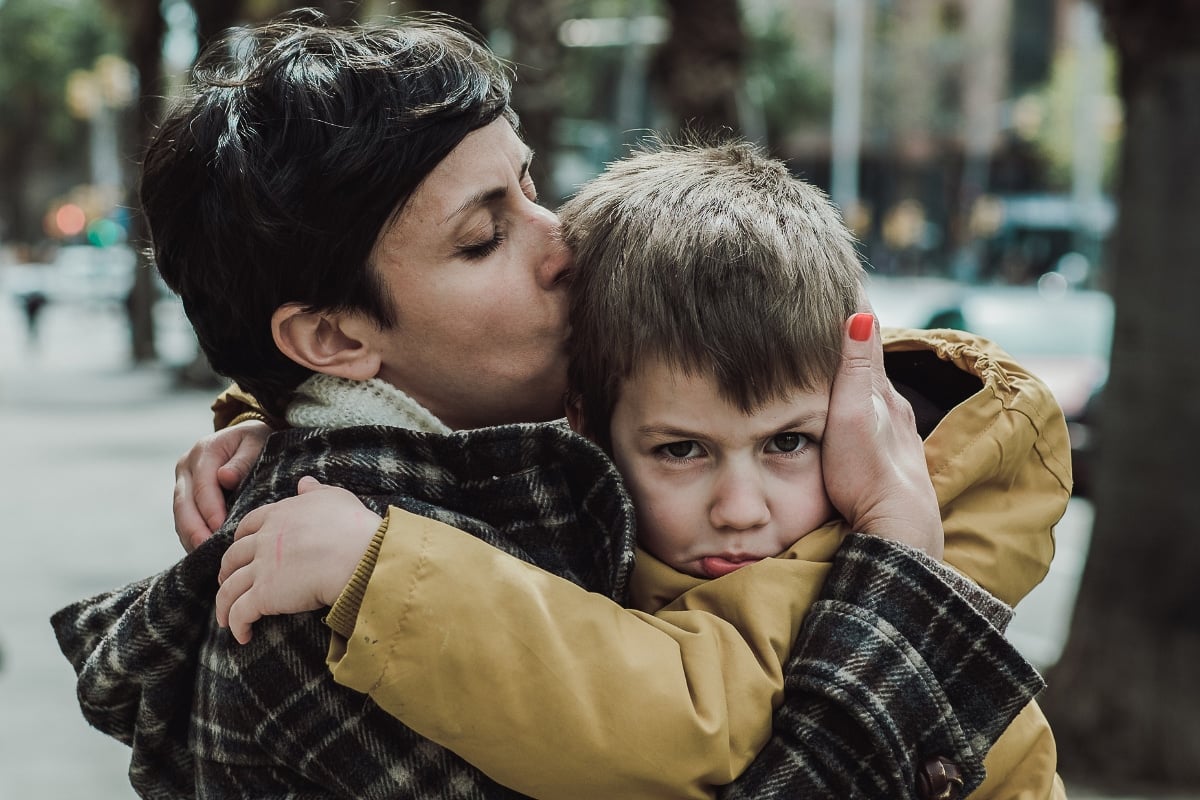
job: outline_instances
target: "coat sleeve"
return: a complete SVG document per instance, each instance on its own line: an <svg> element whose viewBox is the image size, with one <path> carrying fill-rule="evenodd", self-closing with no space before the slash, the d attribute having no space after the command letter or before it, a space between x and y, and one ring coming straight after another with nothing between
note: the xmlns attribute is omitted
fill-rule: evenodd
<svg viewBox="0 0 1200 800"><path fill-rule="evenodd" d="M722 800L816 797L917 799L926 796L917 789L928 766L935 758L955 764L963 779L960 797L978 788L984 777L984 756L1014 718L1045 685L1037 673L1002 636L1012 611L956 574L914 550L873 537L855 534L839 550L824 591L809 614L787 668L786 699L774 717L774 735L744 775L722 792Z"/></svg>
<svg viewBox="0 0 1200 800"><path fill-rule="evenodd" d="M1045 577L1054 553L1054 527L1065 513L1071 492L1070 446L1064 414L1047 386L995 344L971 334L945 331L892 331L886 340L889 351L931 348L942 361L981 380L981 389L949 410L924 442L926 457L942 516L945 539L944 561L1009 605L1016 605Z"/></svg>
<svg viewBox="0 0 1200 800"><path fill-rule="evenodd" d="M164 572L126 587L78 602L56 612L50 619L60 648L77 673L77 697L83 716L93 727L131 746L130 782L141 796L193 797L195 793L194 760L189 747L189 725L198 651L212 613L212 600L220 559L230 537L219 534Z"/></svg>
<svg viewBox="0 0 1200 800"><path fill-rule="evenodd" d="M369 694L381 706L424 735L464 756L497 780L536 797L710 797L752 760L770 733L769 710L779 703L783 665L797 627L828 574L829 562L813 558L771 559L695 588L655 616L626 609L515 559L507 558L456 529L416 517L397 535L387 537L364 593L354 630L331 646L330 663L336 681ZM954 646L969 652L968 636L983 636L987 646L1005 644L995 625L1007 610L975 588L990 619L955 591L950 570L935 570L902 548L894 548L892 572L875 572L873 584L857 586L861 562L826 611L825 622L841 635L852 630L858 645L871 645L881 659L846 669L862 686L878 678L906 688L908 695L873 701L882 707L865 717L851 695L826 696L789 680L787 709L811 720L838 711L856 727L850 745L856 758L887 742L891 758L904 761L889 778L911 791L915 760L936 728L945 753L972 763L978 776L983 752L999 732L963 737L963 723L986 728L1000 711L984 701L961 710L947 702L946 688L964 689L955 682L959 651L926 660L920 648L936 648L925 634L927 624L956 622ZM819 632L791 661L793 674L857 661L845 652L845 637L827 643ZM810 785L823 790L825 776L846 774L845 763L828 761L802 743L799 755L813 774L793 778L786 791ZM976 676L988 678L987 663L1014 669L1024 663L1009 646L982 660ZM836 550L836 536L807 536L812 548ZM1008 683L996 691L1013 690L1018 711L1032 695ZM947 606L930 619L930 596ZM497 664L520 679L486 673ZM488 575L465 587L462 575ZM896 638L895 624L905 623L905 638ZM895 602L918 588L919 598ZM875 539L850 549L879 546ZM919 587L908 571L929 582Z"/></svg>
<svg viewBox="0 0 1200 800"><path fill-rule="evenodd" d="M1031 701L1021 712L988 753L984 763L987 773L986 781L971 795L972 800L1066 800L1065 786L1057 773L1057 757L1055 741L1048 722L1036 701Z"/></svg>
<svg viewBox="0 0 1200 800"><path fill-rule="evenodd" d="M391 527L365 589L355 625L347 638L334 637L329 663L336 681L370 695L380 706L423 735L461 755L501 783L539 798L708 798L749 764L770 735L770 714L781 698L784 665L804 616L823 583L841 535L829 528L810 535L785 558L769 559L715 581L702 582L654 615L630 609L498 551L451 526L391 509Z"/></svg>

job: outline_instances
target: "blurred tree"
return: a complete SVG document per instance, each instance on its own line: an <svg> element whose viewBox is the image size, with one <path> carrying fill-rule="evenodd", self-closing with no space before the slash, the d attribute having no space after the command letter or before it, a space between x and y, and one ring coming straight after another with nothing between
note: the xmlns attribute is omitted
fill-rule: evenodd
<svg viewBox="0 0 1200 800"><path fill-rule="evenodd" d="M1014 105L1016 132L1034 144L1046 165L1046 179L1050 189L1067 190L1071 184L1074 149L1076 142L1074 123L1080 79L1079 56L1075 49L1064 49L1057 53L1052 62L1049 78L1045 83L1019 98ZM1105 93L1096 99L1099 104L1096 132L1102 139L1103 168L1106 186L1111 184L1121 133L1121 120L1115 82L1116 63L1112 53L1105 52L1103 62Z"/></svg>
<svg viewBox="0 0 1200 800"><path fill-rule="evenodd" d="M125 148L135 154L131 162L140 164L142 151L160 117L163 91L162 82L162 44L166 27L161 13L160 0L109 0L110 5L118 12L125 25L127 55L138 77L139 90L132 127L132 142ZM152 360L157 356L154 333L153 310L157 295L152 269L141 246L149 236L135 196L131 197L130 240L137 248L138 258L134 284L127 301L132 359L136 364Z"/></svg>
<svg viewBox="0 0 1200 800"><path fill-rule="evenodd" d="M67 77L76 69L91 69L101 54L120 52L120 42L113 22L102 8L90 2L67 2L47 3L42 0L8 0L0 4L0 129L0 219L7 229L0 232L6 239L34 243L43 237L41 223L48 195L59 194L86 180L88 150L79 144L87 139L84 124L70 115L66 98ZM36 173L51 185L40 193L32 192L31 179Z"/></svg>
<svg viewBox="0 0 1200 800"><path fill-rule="evenodd" d="M776 152L787 153L789 136L816 128L823 131L829 126L833 91L830 69L826 63L815 63L814 58L829 61L826 52L814 57L812 50L797 40L795 31L798 24L782 5L771 8L757 20L747 20L747 31L750 41L747 51L746 78L748 98L756 108L761 110L767 141Z"/></svg>
<svg viewBox="0 0 1200 800"><path fill-rule="evenodd" d="M237 24L240 20L243 8L247 4L242 0L189 0L195 15L196 23L196 36L199 47L203 48L204 44L222 31Z"/></svg>
<svg viewBox="0 0 1200 800"><path fill-rule="evenodd" d="M418 4L420 8L437 11L448 14L466 22L480 32L485 34L489 31L485 20L483 0L440 0L436 2Z"/></svg>
<svg viewBox="0 0 1200 800"><path fill-rule="evenodd" d="M140 164L142 151L153 133L163 112L164 80L162 65L163 40L166 30L161 8L161 0L108 0L126 22L126 51L138 75L140 91L132 134L135 162ZM328 0L304 2L291 2L244 0L189 0L195 16L197 44L201 47L214 36L231 26L273 15L290 8L321 7L336 23L350 18L358 4L352 0ZM139 253L139 266L127 307L130 319L131 351L134 362L143 362L156 358L153 318L153 309L157 296L152 269L143 254ZM181 368L180 379L190 385L213 385L220 382L198 350L195 359ZM136 242L147 242L149 233L140 214L134 213L131 222L131 238Z"/></svg>
<svg viewBox="0 0 1200 800"><path fill-rule="evenodd" d="M511 37L512 51L509 56L518 71L513 93L513 105L520 117L523 138L538 156L532 163L531 174L546 204L555 206L561 198L553 196L551 177L554 165L553 154L557 148L556 127L562 108L565 89L562 68L564 55L558 32L566 16L566 4L561 0L508 0L503 23Z"/></svg>
<svg viewBox="0 0 1200 800"><path fill-rule="evenodd" d="M1200 558L1200 508L1196 503L1200 464L1195 452L1200 435L1200 354L1195 341L1195 298L1200 296L1200 225L1200 184L1194 167L1196 142L1200 142L1200 3L1195 0L1103 0L1100 4L1119 55L1119 85L1127 118L1117 188L1120 212L1113 250L1112 290L1117 304L1111 371L1101 418L1103 455L1097 480L1095 525L1068 642L1060 662L1049 672L1045 708L1055 730L1063 775L1109 789L1145 790L1196 789L1200 784L1200 688L1194 672L1200 659L1200 609L1196 589Z"/></svg>
<svg viewBox="0 0 1200 800"><path fill-rule="evenodd" d="M742 130L737 99L743 87L747 45L737 0L664 0L670 23L670 33L657 54L652 75L666 105L681 126L704 130L728 129L739 134Z"/></svg>

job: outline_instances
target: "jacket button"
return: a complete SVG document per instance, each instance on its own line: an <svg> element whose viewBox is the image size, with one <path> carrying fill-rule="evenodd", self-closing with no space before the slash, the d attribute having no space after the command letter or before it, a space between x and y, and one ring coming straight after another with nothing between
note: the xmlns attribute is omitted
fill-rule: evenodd
<svg viewBox="0 0 1200 800"><path fill-rule="evenodd" d="M961 772L955 764L942 757L933 757L926 760L917 774L917 783L918 795L925 800L956 800L962 796L963 782Z"/></svg>

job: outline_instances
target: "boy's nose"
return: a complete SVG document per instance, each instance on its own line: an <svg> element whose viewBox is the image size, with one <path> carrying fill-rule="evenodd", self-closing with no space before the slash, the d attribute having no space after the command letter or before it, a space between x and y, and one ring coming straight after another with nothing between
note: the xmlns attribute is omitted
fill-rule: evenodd
<svg viewBox="0 0 1200 800"><path fill-rule="evenodd" d="M767 524L770 520L769 505L761 482L756 475L731 471L719 478L716 484L710 510L710 518L713 525L717 530L736 532L757 528Z"/></svg>

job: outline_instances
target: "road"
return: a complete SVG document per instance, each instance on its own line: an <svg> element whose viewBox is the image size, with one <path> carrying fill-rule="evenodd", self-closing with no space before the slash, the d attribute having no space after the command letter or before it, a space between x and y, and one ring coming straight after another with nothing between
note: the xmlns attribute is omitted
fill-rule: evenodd
<svg viewBox="0 0 1200 800"><path fill-rule="evenodd" d="M0 800L89 797L95 800L125 800L135 797L126 780L128 748L87 727L75 703L72 670L58 650L47 620L53 611L77 599L154 573L180 556L170 516L173 463L180 453L208 430L210 393L177 390L164 366L130 368L123 319L117 307L47 306L36 347L28 341L23 319L10 297L0 297L0 508L3 512L5 554L0 566L0 734ZM1022 604L1012 628L1012 640L1036 663L1044 667L1058 657L1091 525L1091 505L1075 501L1058 532L1059 552L1049 578ZM165 362L186 360L193 344L176 308L166 305L158 322Z"/></svg>

